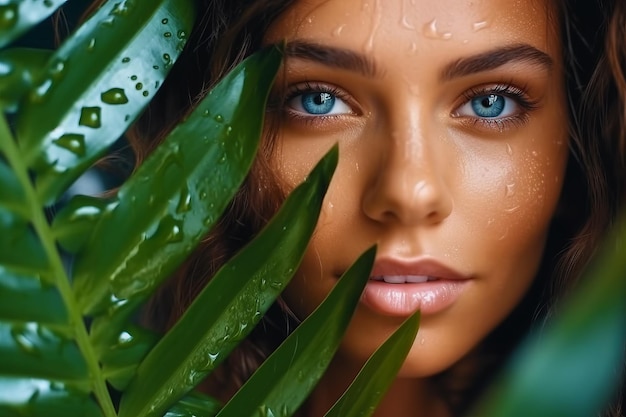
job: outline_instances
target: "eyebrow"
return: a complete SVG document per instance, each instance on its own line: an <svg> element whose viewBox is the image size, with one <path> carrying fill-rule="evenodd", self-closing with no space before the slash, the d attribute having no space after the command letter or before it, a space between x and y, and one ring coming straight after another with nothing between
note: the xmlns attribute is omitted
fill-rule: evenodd
<svg viewBox="0 0 626 417"><path fill-rule="evenodd" d="M288 42L285 47L285 56L316 62L331 67L356 72L362 75L375 78L380 76L380 72L375 63L366 56L352 50L343 48L319 44L303 40L294 40Z"/></svg>
<svg viewBox="0 0 626 417"><path fill-rule="evenodd" d="M441 73L441 80L448 80L481 72L492 70L509 63L525 63L543 68L550 71L554 64L552 58L546 53L528 44L515 44L498 48L475 55L459 59L447 65Z"/></svg>

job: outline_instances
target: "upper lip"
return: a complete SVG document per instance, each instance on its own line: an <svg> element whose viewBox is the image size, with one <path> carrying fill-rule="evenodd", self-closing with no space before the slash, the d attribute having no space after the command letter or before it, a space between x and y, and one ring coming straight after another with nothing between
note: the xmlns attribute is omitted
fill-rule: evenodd
<svg viewBox="0 0 626 417"><path fill-rule="evenodd" d="M388 258L379 258L375 263L371 274L371 278L381 278L387 276L426 276L430 279L447 280L466 280L471 278L470 276L457 271L433 258L406 259Z"/></svg>

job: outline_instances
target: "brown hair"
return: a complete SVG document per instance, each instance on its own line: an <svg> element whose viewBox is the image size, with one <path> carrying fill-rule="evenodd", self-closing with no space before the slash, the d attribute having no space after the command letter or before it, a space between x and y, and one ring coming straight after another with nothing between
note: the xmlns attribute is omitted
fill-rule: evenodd
<svg viewBox="0 0 626 417"><path fill-rule="evenodd" d="M624 201L626 133L626 3L619 0L557 0L558 21L561 32L569 106L571 150L560 210L553 223L542 267L533 287L524 301L487 341L495 346L498 357L491 368L496 369L506 354L523 335L533 319L546 317L563 294L569 292L596 249L603 236L615 220ZM207 92L225 74L244 58L260 48L263 35L273 20L295 0L198 0L196 4L201 17L190 38L188 45L159 93L129 135L138 163L159 143L165 135ZM283 196L269 166L272 141L266 139L250 174L218 225L209 234L201 245L153 300L150 312L153 324L162 330L170 327L183 313L194 297L223 263L256 234L276 210ZM290 331L291 319L281 305L277 305L266 315L262 324L230 357L212 379L211 390L222 399L227 399L256 368L266 356ZM622 415L618 402L611 415ZM479 372L491 373L483 368Z"/></svg>

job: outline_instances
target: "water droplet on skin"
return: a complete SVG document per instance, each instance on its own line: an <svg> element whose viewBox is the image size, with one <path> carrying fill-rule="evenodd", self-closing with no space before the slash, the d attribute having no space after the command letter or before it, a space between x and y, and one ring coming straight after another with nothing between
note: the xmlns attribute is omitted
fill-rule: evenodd
<svg viewBox="0 0 626 417"><path fill-rule="evenodd" d="M57 139L53 141L56 145L69 151L79 156L84 156L86 152L85 138L84 135L78 134L74 134L70 133L64 135Z"/></svg>
<svg viewBox="0 0 626 417"><path fill-rule="evenodd" d="M121 62L124 63L129 63L131 60L131 58L127 57L123 57L125 58L122 58Z"/></svg>
<svg viewBox="0 0 626 417"><path fill-rule="evenodd" d="M81 113L79 121L79 125L88 127L93 128L101 128L101 107L84 107L81 109Z"/></svg>
<svg viewBox="0 0 626 417"><path fill-rule="evenodd" d="M512 207L504 210L508 214L512 214L516 212L520 209L520 205Z"/></svg>
<svg viewBox="0 0 626 417"><path fill-rule="evenodd" d="M505 196L507 197L511 197L515 195L515 184L513 183L506 185L506 191Z"/></svg>
<svg viewBox="0 0 626 417"><path fill-rule="evenodd" d="M449 32L439 32L437 26L437 21L438 20L434 19L424 25L422 29L422 32L425 37L432 39L448 40L452 38L452 34Z"/></svg>
<svg viewBox="0 0 626 417"><path fill-rule="evenodd" d="M408 21L407 16L408 15L407 11L407 7L406 0L403 0L402 5L402 10L401 12L402 16L400 22L401 26L407 29L411 30L415 30L415 26Z"/></svg>
<svg viewBox="0 0 626 417"><path fill-rule="evenodd" d="M0 6L0 29L7 30L15 26L18 20L18 4L9 4L7 5Z"/></svg>
<svg viewBox="0 0 626 417"><path fill-rule="evenodd" d="M337 37L341 36L342 33L346 25L344 24L341 25L337 27L333 30L332 35L333 37Z"/></svg>
<svg viewBox="0 0 626 417"><path fill-rule="evenodd" d="M101 99L104 103L112 105L120 105L128 103L128 99L123 89L119 88L113 88L101 94Z"/></svg>
<svg viewBox="0 0 626 417"><path fill-rule="evenodd" d="M513 155L513 150L510 144L507 143L506 146L507 154L509 155Z"/></svg>
<svg viewBox="0 0 626 417"><path fill-rule="evenodd" d="M483 21L481 21L473 23L472 28L475 32L482 30L488 27L489 26L489 22L485 20Z"/></svg>
<svg viewBox="0 0 626 417"><path fill-rule="evenodd" d="M508 235L509 231L508 227L503 234L502 234L498 240L500 241L505 240Z"/></svg>
<svg viewBox="0 0 626 417"><path fill-rule="evenodd" d="M376 34L379 32L379 28L381 21L382 14L379 8L379 0L374 0L373 21L369 36L365 46L366 53L370 53L373 51L375 38Z"/></svg>

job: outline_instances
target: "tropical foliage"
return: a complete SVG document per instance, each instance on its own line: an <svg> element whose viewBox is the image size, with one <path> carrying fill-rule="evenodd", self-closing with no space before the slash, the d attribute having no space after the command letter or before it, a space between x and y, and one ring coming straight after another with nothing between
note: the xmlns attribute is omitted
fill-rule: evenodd
<svg viewBox="0 0 626 417"><path fill-rule="evenodd" d="M263 123L265 101L282 57L280 48L270 48L251 57L230 73L122 186L116 196L108 199L77 195L50 221L48 207L61 199L68 187L99 159L142 113L182 51L195 19L192 0L108 1L54 52L10 47L13 41L62 6L65 0L12 0L0 7L0 104L5 113L0 125L0 416L290 416L306 398L332 358L369 275L376 248L366 251L340 280L325 302L287 339L228 404L222 404L193 390L258 323L296 270L314 228L324 195L338 158L337 148L331 150L292 194L261 234L218 272L177 325L165 335L157 335L134 322L137 311L211 229L243 181L254 158ZM623 230L585 287L543 335L523 347L503 381L475 414L481 416L588 416L603 405L611 391L623 353L626 323L626 261L619 254L625 234ZM371 357L352 386L327 415L332 416L370 415L400 366L417 331L418 315L414 315Z"/></svg>

